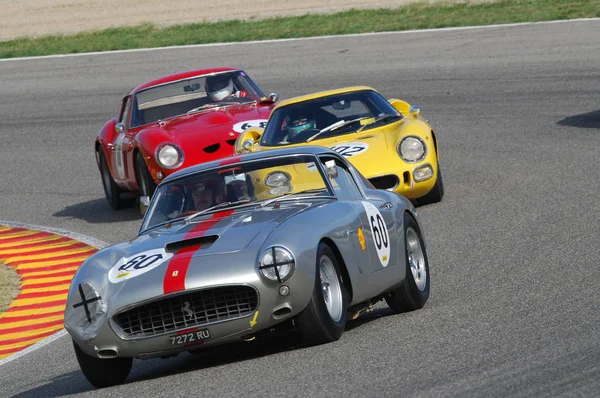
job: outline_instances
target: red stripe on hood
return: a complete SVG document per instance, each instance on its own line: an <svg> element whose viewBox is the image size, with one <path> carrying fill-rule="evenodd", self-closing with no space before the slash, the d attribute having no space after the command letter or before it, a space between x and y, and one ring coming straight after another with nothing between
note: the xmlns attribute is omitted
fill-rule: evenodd
<svg viewBox="0 0 600 398"><path fill-rule="evenodd" d="M198 244L180 249L171 259L167 268L163 283L163 288L164 294L185 290L185 278L193 255L202 245ZM214 213L211 218L199 223L186 234L184 239L197 238L205 235L205 233L223 218L232 214L235 210L228 210Z"/></svg>

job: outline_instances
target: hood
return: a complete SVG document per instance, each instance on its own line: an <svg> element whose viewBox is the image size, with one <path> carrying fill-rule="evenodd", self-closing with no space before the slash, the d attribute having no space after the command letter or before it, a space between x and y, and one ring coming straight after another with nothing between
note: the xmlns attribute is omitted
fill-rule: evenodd
<svg viewBox="0 0 600 398"><path fill-rule="evenodd" d="M183 149L185 156L184 167L229 156L234 154L234 145L237 138L246 128L265 125L269 116L271 107L266 105L262 106L256 103L235 105L222 108L208 110L168 121L162 128Z"/></svg>
<svg viewBox="0 0 600 398"><path fill-rule="evenodd" d="M394 161L399 159L396 150L397 141L402 121L367 130L358 134L353 133L319 139L306 143L299 144L295 146L317 145L326 147L334 150L345 157L359 170L366 176L376 175L390 169L390 156L392 156Z"/></svg>

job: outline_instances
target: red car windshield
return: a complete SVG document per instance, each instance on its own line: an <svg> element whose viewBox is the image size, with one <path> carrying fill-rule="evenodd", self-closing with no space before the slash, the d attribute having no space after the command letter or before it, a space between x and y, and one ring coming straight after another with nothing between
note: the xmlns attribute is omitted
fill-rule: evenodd
<svg viewBox="0 0 600 398"><path fill-rule="evenodd" d="M133 128L173 117L216 107L240 103L259 101L265 98L264 94L244 71L231 71L193 77L160 85L143 90L135 94L133 104L130 127Z"/></svg>

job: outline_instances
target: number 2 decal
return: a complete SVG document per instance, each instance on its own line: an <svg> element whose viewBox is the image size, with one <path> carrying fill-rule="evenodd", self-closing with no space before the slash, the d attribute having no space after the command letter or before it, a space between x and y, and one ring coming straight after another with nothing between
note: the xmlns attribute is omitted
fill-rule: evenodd
<svg viewBox="0 0 600 398"><path fill-rule="evenodd" d="M355 143L338 144L329 148L335 151L339 154L345 157L351 157L359 154L366 151L369 147L368 144L360 142L353 142Z"/></svg>
<svg viewBox="0 0 600 398"><path fill-rule="evenodd" d="M389 235L385 221L377 208L372 204L368 202L363 202L366 211L370 229L372 234L379 261L384 268L389 264L390 251L390 240Z"/></svg>

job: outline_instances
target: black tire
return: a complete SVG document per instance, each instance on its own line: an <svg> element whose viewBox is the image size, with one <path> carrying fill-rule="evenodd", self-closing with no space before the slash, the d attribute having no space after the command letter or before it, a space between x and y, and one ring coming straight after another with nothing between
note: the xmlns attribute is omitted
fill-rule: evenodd
<svg viewBox="0 0 600 398"><path fill-rule="evenodd" d="M130 207L134 205L135 199L121 197L122 195L127 193L119 187L115 182L110 172L110 169L108 165L107 160L102 149L99 149L97 152L102 183L107 201L114 210L117 210Z"/></svg>
<svg viewBox="0 0 600 398"><path fill-rule="evenodd" d="M147 196L150 198L152 198L157 186L150 173L141 154L137 153L135 161L136 167L136 175L141 196Z"/></svg>
<svg viewBox="0 0 600 398"><path fill-rule="evenodd" d="M419 227L415 220L406 212L404 218L405 254L406 276L401 286L389 294L385 298L386 302L393 312L398 313L408 312L422 308L428 300L430 291L430 275L427 255ZM417 277L416 279L413 273L413 267L416 271ZM416 253L420 247L421 254Z"/></svg>
<svg viewBox="0 0 600 398"><path fill-rule="evenodd" d="M441 201L444 195L444 188L442 174L441 169L438 162L438 171L435 184L431 190L425 195L417 200L418 205L424 205L429 204L436 203Z"/></svg>
<svg viewBox="0 0 600 398"><path fill-rule="evenodd" d="M86 378L94 387L99 388L109 387L123 383L126 379L132 367L133 358L123 358L103 359L95 358L83 352L79 346L73 340L73 344L77 359L83 374Z"/></svg>
<svg viewBox="0 0 600 398"><path fill-rule="evenodd" d="M336 256L330 247L324 243L320 243L318 248L315 271L315 283L310 302L307 306L295 319L295 325L303 341L311 345L315 345L332 342L338 340L344 331L347 320L348 294L347 290L344 286ZM332 282L327 285L327 293L328 297L326 300L322 281L322 276ZM334 314L332 316L325 301L332 303L331 310Z"/></svg>

